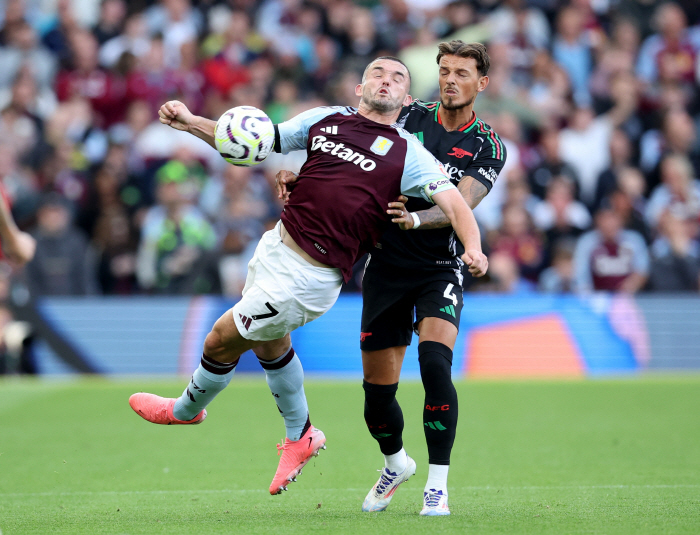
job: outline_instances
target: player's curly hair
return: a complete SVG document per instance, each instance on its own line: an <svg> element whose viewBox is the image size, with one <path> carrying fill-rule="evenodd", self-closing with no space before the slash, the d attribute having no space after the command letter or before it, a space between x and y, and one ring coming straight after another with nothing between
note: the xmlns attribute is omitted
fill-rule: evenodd
<svg viewBox="0 0 700 535"><path fill-rule="evenodd" d="M436 60L439 66L442 57L446 55L452 55L460 57L475 59L478 72L480 76L487 76L490 66L490 59L485 46L479 42L470 43L466 43L460 40L453 40L448 42L443 42L438 45L439 52Z"/></svg>

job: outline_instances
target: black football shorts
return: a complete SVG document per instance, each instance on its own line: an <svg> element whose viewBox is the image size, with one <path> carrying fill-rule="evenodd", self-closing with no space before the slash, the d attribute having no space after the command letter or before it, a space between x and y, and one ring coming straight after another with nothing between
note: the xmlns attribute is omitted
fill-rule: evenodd
<svg viewBox="0 0 700 535"><path fill-rule="evenodd" d="M462 286L457 274L451 270L437 270L433 273L402 272L396 271L389 272L368 266L363 278L362 287L363 304L360 341L361 349L365 351L374 351L393 347L411 345L412 334L421 320L426 317L437 317L450 322L458 328L463 304Z"/></svg>

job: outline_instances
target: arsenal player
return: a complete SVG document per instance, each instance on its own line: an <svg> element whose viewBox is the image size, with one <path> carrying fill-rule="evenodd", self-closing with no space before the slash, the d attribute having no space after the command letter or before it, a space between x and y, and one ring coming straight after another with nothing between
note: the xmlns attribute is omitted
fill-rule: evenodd
<svg viewBox="0 0 700 535"><path fill-rule="evenodd" d="M451 379L451 366L463 303L462 276L464 246L443 212L419 198L410 198L405 204L393 203L391 213L396 223L387 230L372 251L366 269L362 286L363 302L361 345L364 371L365 417L370 432L377 441L385 458L383 478L393 483L382 485L381 479L366 497L363 510L380 510L386 508L401 477L391 477L404 471L407 457L402 446L403 417L396 395L403 358L415 330L419 337L418 353L422 380L425 392L423 422L429 457L429 474L424 490L423 515L449 515L447 500L447 476L457 423L458 398ZM402 111L398 123L415 135L444 166L452 182L473 210L491 189L506 160L505 147L496 133L473 113L474 98L488 86L489 57L483 44L455 41L440 43L438 53L440 101L431 103L415 102Z"/></svg>

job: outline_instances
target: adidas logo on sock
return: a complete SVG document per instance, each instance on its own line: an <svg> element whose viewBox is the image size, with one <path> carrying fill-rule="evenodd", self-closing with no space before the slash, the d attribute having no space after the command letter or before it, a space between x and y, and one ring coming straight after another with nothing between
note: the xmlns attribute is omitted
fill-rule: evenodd
<svg viewBox="0 0 700 535"><path fill-rule="evenodd" d="M425 426L429 427L434 430L442 431L448 429L442 425L440 421L436 421L434 422L425 422L424 425Z"/></svg>
<svg viewBox="0 0 700 535"><path fill-rule="evenodd" d="M320 128L321 131L328 134L334 134L334 135L338 133L338 126L334 125L335 126L324 127Z"/></svg>

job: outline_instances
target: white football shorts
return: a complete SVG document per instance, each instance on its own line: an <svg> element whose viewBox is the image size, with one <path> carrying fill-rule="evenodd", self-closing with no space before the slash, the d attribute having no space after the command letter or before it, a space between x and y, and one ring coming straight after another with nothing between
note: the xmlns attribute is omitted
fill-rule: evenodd
<svg viewBox="0 0 700 535"><path fill-rule="evenodd" d="M249 264L247 276L241 299L232 309L235 324L243 337L249 340L260 341L267 341L279 339L301 326L318 318L331 308L338 298L343 280L341 272L338 268L323 268L314 266L288 247L282 243L280 232L281 221L275 227L263 235Z"/></svg>

